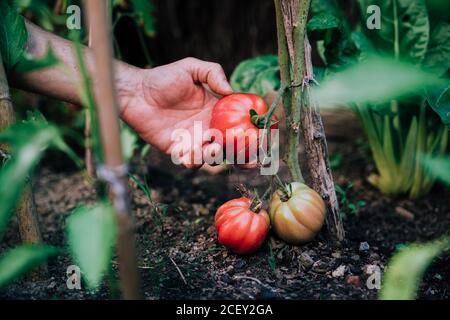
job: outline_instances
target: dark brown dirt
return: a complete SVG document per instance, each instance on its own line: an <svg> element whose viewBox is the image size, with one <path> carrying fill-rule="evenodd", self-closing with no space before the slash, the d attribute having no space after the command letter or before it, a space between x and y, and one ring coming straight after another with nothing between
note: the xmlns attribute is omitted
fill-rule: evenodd
<svg viewBox="0 0 450 320"><path fill-rule="evenodd" d="M383 271L389 258L397 247L410 242L431 240L447 234L450 229L450 191L437 184L428 197L413 201L406 199L389 199L368 184L364 178L375 170L363 142L360 130L346 130L345 134L330 125L327 129L331 154L340 153L343 158L343 165L334 171L336 182L343 187L353 184L345 193L349 204L365 201L354 214L347 205L342 208L345 213L346 242L340 247L334 246L327 237L326 227L312 242L302 246L287 245L271 234L265 245L254 255L241 257L230 252L217 243L213 220L216 208L236 194L233 185L240 183L263 190L267 182L254 171L227 170L217 175L211 175L204 171L189 171L172 166L167 158L153 152L147 164L134 163L133 173L141 180L147 174L152 190L153 201L169 205L166 213L154 214L143 192L132 183L133 212L135 217L140 269L145 297L152 299L376 299L378 290L366 287L368 275L365 271L370 264L377 266ZM66 218L77 205L95 201L95 194L80 173L57 173L48 168L42 168L35 180L36 197L45 242L59 246L65 246L64 223ZM109 298L114 296L106 284L96 295L83 290L67 290L65 270L72 263L68 255L63 255L49 262L49 277L40 282L19 281L0 292L0 299L58 299ZM450 299L450 255L446 254L435 261L427 271L421 286L419 297L425 299ZM2 248L19 243L15 221L6 236ZM286 178L286 169L282 168L280 176Z"/></svg>

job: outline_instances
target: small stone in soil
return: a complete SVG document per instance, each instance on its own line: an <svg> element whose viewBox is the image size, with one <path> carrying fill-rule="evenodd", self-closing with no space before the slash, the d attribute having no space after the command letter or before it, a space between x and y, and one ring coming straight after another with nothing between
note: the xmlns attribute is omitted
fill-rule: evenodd
<svg viewBox="0 0 450 320"><path fill-rule="evenodd" d="M52 281L47 287L48 289L52 289L56 287L57 283L54 281Z"/></svg>
<svg viewBox="0 0 450 320"><path fill-rule="evenodd" d="M362 252L367 252L370 248L370 244L369 246L368 242L361 242L359 247L359 251Z"/></svg>
<svg viewBox="0 0 450 320"><path fill-rule="evenodd" d="M339 267L332 272L332 276L335 277L335 278L344 276L346 268L346 266L344 265L340 265Z"/></svg>
<svg viewBox="0 0 450 320"><path fill-rule="evenodd" d="M360 287L361 285L360 277L356 275L351 275L346 278L346 283L355 287Z"/></svg>
<svg viewBox="0 0 450 320"><path fill-rule="evenodd" d="M245 261L241 259L240 259L236 261L235 265L234 265L236 270L238 270L243 269L246 265L246 261Z"/></svg>
<svg viewBox="0 0 450 320"><path fill-rule="evenodd" d="M310 256L308 253L304 252L299 256L299 261L300 267L307 269L311 268L311 267L314 263L314 261Z"/></svg>
<svg viewBox="0 0 450 320"><path fill-rule="evenodd" d="M356 255L352 255L351 258L353 261L359 261L360 260L360 256L355 254Z"/></svg>
<svg viewBox="0 0 450 320"><path fill-rule="evenodd" d="M371 253L369 257L371 261L379 261L380 259L380 255L376 253Z"/></svg>
<svg viewBox="0 0 450 320"><path fill-rule="evenodd" d="M326 273L328 270L327 266L328 267L326 263L320 260L319 260L315 262L314 263L312 266L312 271L316 272L317 273Z"/></svg>
<svg viewBox="0 0 450 320"><path fill-rule="evenodd" d="M341 253L339 252L333 252L332 255L332 257L337 259L340 258L341 258Z"/></svg>

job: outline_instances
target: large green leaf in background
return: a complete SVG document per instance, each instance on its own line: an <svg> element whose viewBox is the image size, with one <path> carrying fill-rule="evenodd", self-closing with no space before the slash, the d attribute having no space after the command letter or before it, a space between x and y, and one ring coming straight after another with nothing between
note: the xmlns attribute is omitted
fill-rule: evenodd
<svg viewBox="0 0 450 320"><path fill-rule="evenodd" d="M234 90L240 92L249 92L264 96L270 91L279 89L280 85L278 58L276 55L264 55L254 58L245 60L240 63L233 72L230 78L230 82Z"/></svg>
<svg viewBox="0 0 450 320"><path fill-rule="evenodd" d="M441 85L426 89L426 97L429 104L432 108L440 117L444 124L450 129L450 81L445 82Z"/></svg>
<svg viewBox="0 0 450 320"><path fill-rule="evenodd" d="M413 63L421 63L424 58L426 53L430 35L430 29L427 9L425 0L358 0L361 8L363 21L367 18L366 8L371 5L378 5L381 9L381 28L378 30L370 30L364 27L365 33L373 42L376 48L387 54L397 58L405 59Z"/></svg>
<svg viewBox="0 0 450 320"><path fill-rule="evenodd" d="M427 52L424 59L423 64L425 67L439 74L445 74L450 68L450 24L446 23L441 23L434 27L431 34Z"/></svg>
<svg viewBox="0 0 450 320"><path fill-rule="evenodd" d="M66 153L79 164L79 159L65 143L62 138L60 131L55 127L45 122L39 115L39 120L19 123L12 126L0 133L0 142L11 145L12 152L11 159L8 160L0 170L0 239L8 222L12 212L16 205L28 177L42 156L45 149L50 146L54 147Z"/></svg>
<svg viewBox="0 0 450 320"><path fill-rule="evenodd" d="M310 13L312 17L313 17L317 15L328 14L340 19L342 18L342 13L338 5L336 0L312 0L311 2Z"/></svg>
<svg viewBox="0 0 450 320"><path fill-rule="evenodd" d="M144 31L148 37L153 37L156 32L155 20L156 20L154 15L156 10L154 3L150 0L131 0L131 2L134 14L136 14L138 18L138 24L143 27Z"/></svg>
<svg viewBox="0 0 450 320"><path fill-rule="evenodd" d="M58 254L59 250L53 246L41 245L25 244L18 247L11 249L0 257L0 288L5 286L35 267L45 262L49 258Z"/></svg>
<svg viewBox="0 0 450 320"><path fill-rule="evenodd" d="M76 262L79 266L90 288L94 289L99 286L104 275L107 271L112 258L117 232L116 220L113 209L107 202L99 203L90 207L81 207L75 210L67 220L67 232L69 245L73 256Z"/></svg>
<svg viewBox="0 0 450 320"><path fill-rule="evenodd" d="M7 1L0 1L0 50L4 65L7 73L9 73L12 67L21 60L24 50L24 45L27 40L27 33L25 25L24 18L20 15L8 5Z"/></svg>
<svg viewBox="0 0 450 320"><path fill-rule="evenodd" d="M385 300L411 300L416 298L417 291L424 272L431 262L436 257L444 251L450 249L450 238L446 238L441 240L431 242L419 245L410 245L403 249L392 257L389 262L388 268L384 276L382 287L380 294L380 299Z"/></svg>
<svg viewBox="0 0 450 320"><path fill-rule="evenodd" d="M324 39L327 33L334 29L340 28L340 20L336 17L328 13L321 13L316 15L315 15L308 21L307 28L308 33L313 40Z"/></svg>
<svg viewBox="0 0 450 320"><path fill-rule="evenodd" d="M359 63L341 72L331 75L324 80L320 86L314 89L314 94L315 98L321 107L333 107L352 104L364 104L368 103L379 104L387 102L392 99L409 95L415 95L424 88L431 86L441 85L444 81L434 74L428 73L413 65L402 63L391 59L379 58L370 58Z"/></svg>
<svg viewBox="0 0 450 320"><path fill-rule="evenodd" d="M448 186L450 186L450 157L448 154L447 156L435 157L429 155L425 155L421 160L423 165L430 173L432 175L442 182Z"/></svg>

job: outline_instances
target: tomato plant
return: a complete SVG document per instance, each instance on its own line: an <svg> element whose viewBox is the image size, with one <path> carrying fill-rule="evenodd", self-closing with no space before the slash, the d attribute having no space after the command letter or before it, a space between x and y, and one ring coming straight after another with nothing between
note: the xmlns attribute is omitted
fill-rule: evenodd
<svg viewBox="0 0 450 320"><path fill-rule="evenodd" d="M236 93L224 97L217 102L213 108L210 127L220 131L222 135L222 141L215 141L221 144L225 152L225 157L230 160L231 156L226 154L226 150L233 150L232 160L235 164L240 158L245 160L244 166L250 164L254 164L257 149L260 141L259 136L259 129L265 128L265 115L268 111L268 107L264 99L257 95L248 93ZM273 116L273 122L270 127L271 130L278 128L276 116Z"/></svg>
<svg viewBox="0 0 450 320"><path fill-rule="evenodd" d="M260 210L253 208L252 200L246 197L241 197L227 202L218 208L215 217L215 223L218 234L218 242L234 251L239 254L246 254L254 252L262 245L270 227L270 221L268 213L262 209Z"/></svg>
<svg viewBox="0 0 450 320"><path fill-rule="evenodd" d="M270 219L275 232L279 237L287 242L297 244L311 240L321 228L325 219L326 211L324 202L318 193L303 183L295 182L290 184L283 190L277 190L272 196L270 207Z"/></svg>

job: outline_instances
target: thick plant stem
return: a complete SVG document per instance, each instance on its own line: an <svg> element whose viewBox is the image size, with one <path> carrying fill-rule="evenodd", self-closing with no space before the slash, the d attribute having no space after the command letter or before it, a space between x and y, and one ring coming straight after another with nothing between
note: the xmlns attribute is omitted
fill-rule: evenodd
<svg viewBox="0 0 450 320"><path fill-rule="evenodd" d="M285 161L288 167L292 180L302 182L304 181L299 164L298 157L299 135L299 127L300 117L299 110L294 112L292 107L293 97L291 94L290 90L286 90L283 95L283 106L286 117L287 137L287 149L285 153ZM282 87L291 87L291 78L289 52L287 41L281 0L275 0L277 27L278 50L281 84Z"/></svg>
<svg viewBox="0 0 450 320"><path fill-rule="evenodd" d="M26 184L26 185L16 209L16 214L18 222L21 239L24 243L30 243L34 244L41 243L42 241L33 194L32 193L31 181ZM15 116L13 106L10 97L9 87L4 69L2 60L0 55L0 131L4 130L15 122ZM29 279L34 281L43 279L47 271L47 265L43 264L36 270L32 271L29 275ZM2 152L7 154L10 150L8 145L0 145L0 149Z"/></svg>
<svg viewBox="0 0 450 320"><path fill-rule="evenodd" d="M106 1L84 1L87 9L88 22L91 26L92 47L96 69L93 75L96 79L97 86L95 92L98 117L104 157L104 167L98 172L103 172L102 178L109 183L114 206L117 216L119 231L117 243L117 250L119 262L119 271L122 294L124 299L141 299L141 296L133 230L127 194L126 181L126 171L124 166L120 136L120 129L118 117L118 108L113 79L114 77L112 58L111 26L106 11Z"/></svg>

